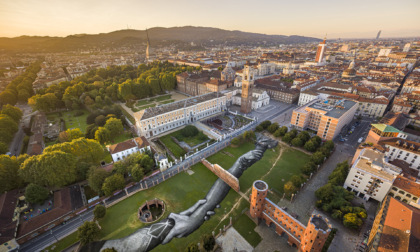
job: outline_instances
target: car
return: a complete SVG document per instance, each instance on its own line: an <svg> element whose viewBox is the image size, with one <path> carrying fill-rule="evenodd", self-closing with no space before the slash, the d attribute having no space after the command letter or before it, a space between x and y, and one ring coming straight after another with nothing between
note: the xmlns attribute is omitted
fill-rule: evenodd
<svg viewBox="0 0 420 252"><path fill-rule="evenodd" d="M342 142L346 141L343 139L338 140L341 142Z"/></svg>
<svg viewBox="0 0 420 252"><path fill-rule="evenodd" d="M363 137L360 137L358 140L359 145L363 140Z"/></svg>

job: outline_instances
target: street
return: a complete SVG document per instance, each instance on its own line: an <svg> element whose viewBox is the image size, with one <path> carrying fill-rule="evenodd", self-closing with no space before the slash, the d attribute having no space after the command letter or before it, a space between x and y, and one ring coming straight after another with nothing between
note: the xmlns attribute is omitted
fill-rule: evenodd
<svg viewBox="0 0 420 252"><path fill-rule="evenodd" d="M15 134L13 139L9 146L9 152L10 152L12 156L16 156L20 155L23 143L23 140L25 136L24 127L30 127L30 119L33 114L32 109L27 105L16 105L16 107L19 107L22 111L23 115L19 125L18 123L18 132Z"/></svg>

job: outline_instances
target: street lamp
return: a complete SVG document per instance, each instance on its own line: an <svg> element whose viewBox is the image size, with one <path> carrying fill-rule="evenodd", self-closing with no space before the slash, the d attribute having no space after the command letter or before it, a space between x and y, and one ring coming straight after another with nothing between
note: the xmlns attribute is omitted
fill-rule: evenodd
<svg viewBox="0 0 420 252"><path fill-rule="evenodd" d="M53 236L56 240L58 243L58 240L54 234L53 233L51 228L50 230L50 234L53 235Z"/></svg>

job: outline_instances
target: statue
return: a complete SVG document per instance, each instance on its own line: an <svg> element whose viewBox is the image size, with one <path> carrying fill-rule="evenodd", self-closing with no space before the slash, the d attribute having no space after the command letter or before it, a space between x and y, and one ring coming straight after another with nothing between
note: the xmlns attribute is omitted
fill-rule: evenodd
<svg viewBox="0 0 420 252"><path fill-rule="evenodd" d="M180 213L170 213L168 218L138 230L132 234L124 238L112 240L94 242L83 247L80 251L100 251L106 248L115 248L118 252L129 251L149 251L159 245L168 243L174 238L186 237L197 229L215 213L215 208L219 208L222 201L228 194L230 187L223 181L219 178L210 189L204 199L200 199L190 208ZM238 178L242 175L244 171L256 162L261 159L266 150L276 147L277 141L267 138L258 133L255 149L250 151L239 157L235 163L228 171L234 176Z"/></svg>

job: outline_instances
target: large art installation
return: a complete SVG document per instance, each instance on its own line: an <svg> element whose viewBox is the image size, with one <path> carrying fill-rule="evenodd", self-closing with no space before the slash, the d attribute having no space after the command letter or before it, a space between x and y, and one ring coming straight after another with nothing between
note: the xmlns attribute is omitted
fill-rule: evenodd
<svg viewBox="0 0 420 252"><path fill-rule="evenodd" d="M215 209L220 207L220 204L227 195L230 189L229 185L219 178L213 185L205 197L199 200L190 208L180 213L172 213L165 219L161 221L140 229L128 236L124 238L112 240L94 242L82 247L80 251L100 251L107 248L113 248L120 252L149 251L161 244L169 243L174 238L181 238L187 236L196 230L215 213ZM259 134L257 136L255 149L250 151L239 157L232 167L227 171L237 178L241 176L246 169L262 158L265 151L277 146L277 141L267 138Z"/></svg>

